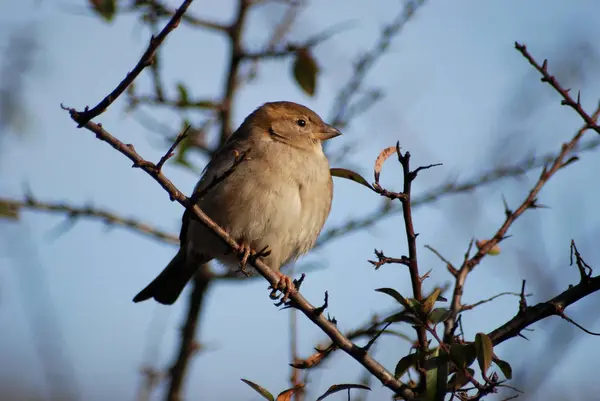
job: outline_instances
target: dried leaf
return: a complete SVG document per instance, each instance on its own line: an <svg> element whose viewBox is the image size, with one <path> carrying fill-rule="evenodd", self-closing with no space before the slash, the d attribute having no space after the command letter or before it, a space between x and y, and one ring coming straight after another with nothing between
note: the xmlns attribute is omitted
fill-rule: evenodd
<svg viewBox="0 0 600 401"><path fill-rule="evenodd" d="M322 395L316 401L320 401L332 394L342 390L353 389L353 388L358 389L371 390L370 387L364 385L358 384L336 384L338 385L333 385Z"/></svg>
<svg viewBox="0 0 600 401"><path fill-rule="evenodd" d="M348 169L340 168L331 168L330 171L332 177L338 177L347 179L358 183L365 186L370 189L374 188L359 174L355 172Z"/></svg>
<svg viewBox="0 0 600 401"><path fill-rule="evenodd" d="M259 385L251 381L245 379L241 379L241 380L252 388L262 396L266 399L271 401L275 401L275 400L272 394L268 391Z"/></svg>
<svg viewBox="0 0 600 401"><path fill-rule="evenodd" d="M481 371L485 375L491 364L493 356L493 344L490 338L484 333L477 333L475 339L475 343L477 358Z"/></svg>
<svg viewBox="0 0 600 401"><path fill-rule="evenodd" d="M308 48L302 48L297 51L295 60L293 66L293 74L296 81L305 93L307 93L310 97L314 95L316 89L317 79L317 75L319 71L319 68L313 56Z"/></svg>
<svg viewBox="0 0 600 401"><path fill-rule="evenodd" d="M325 352L317 352L306 359L305 359L299 362L291 363L290 365L295 368L298 369L308 369L318 364L322 360L325 355Z"/></svg>
<svg viewBox="0 0 600 401"><path fill-rule="evenodd" d="M116 12L116 0L89 0L92 7L106 22L111 22Z"/></svg>
<svg viewBox="0 0 600 401"><path fill-rule="evenodd" d="M396 153L396 146L391 146L382 150L377 158L375 162L374 169L374 174L375 182L379 182L380 174L382 168L384 163L392 154Z"/></svg>
<svg viewBox="0 0 600 401"><path fill-rule="evenodd" d="M300 384L292 388L286 390L282 392L277 396L276 401L289 401L291 400L294 393L304 387L304 384Z"/></svg>

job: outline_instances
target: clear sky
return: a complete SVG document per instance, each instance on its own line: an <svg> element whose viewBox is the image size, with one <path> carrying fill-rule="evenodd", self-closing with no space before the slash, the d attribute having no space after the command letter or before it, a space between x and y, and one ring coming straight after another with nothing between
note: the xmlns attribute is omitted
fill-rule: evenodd
<svg viewBox="0 0 600 401"><path fill-rule="evenodd" d="M591 113L600 92L598 50L600 3L594 0L478 1L436 1L428 1L392 44L389 52L368 75L368 83L385 91L386 99L354 122L330 150L355 142L360 145L348 163L370 179L372 166L379 150L399 140L418 164L443 162L445 166L421 174L415 185L416 195L449 180L464 180L501 163L515 163L526 156L558 150L582 123L572 111L561 107L558 95L539 82L539 76L514 49L514 40L526 43L537 60L549 59L549 68L575 90L582 89L583 104ZM60 216L26 212L18 223L0 223L0 385L27 386L31 392L49 400L51 391L40 364L40 349L70 368L58 373L81 400L134 399L140 383L139 368L145 364L165 368L172 361L186 297L171 307L131 303L131 299L173 256L175 248L120 229L109 230L98 222L81 221L59 237ZM38 46L34 70L25 79L26 133L0 132L0 195L21 198L26 184L38 199L82 205L90 203L177 233L182 211L150 177L130 167L130 162L87 131L77 129L59 103L78 108L97 103L134 66L147 44L148 32L131 16L119 16L113 24L103 23L75 0L0 2L0 45L4 50L15 28L35 29ZM527 213L515 225L499 256L487 258L468 279L464 302L471 303L502 291L519 291L522 279L528 279L534 303L546 300L577 281L577 271L569 265L569 242L573 237L589 264L600 268L598 194L598 151L583 153L580 161L557 175L543 191L539 201L552 208ZM263 279L245 283L218 283L210 293L199 337L207 349L195 358L186 389L189 400L210 393L210 399L259 399L239 378L251 379L276 393L289 386L289 313L272 307ZM235 105L235 126L261 102L284 99L305 103L326 118L331 116L333 98L349 76L351 62L374 42L381 27L395 17L398 1L327 0L315 2L304 12L290 37L300 40L337 23L351 21L355 24L318 48L315 55L323 68L317 97L308 99L291 80L289 60L268 62L260 68L258 79L239 93ZM302 293L316 305L329 290L331 313L344 331L393 306L391 299L372 290L391 286L408 295L411 285L405 268L391 265L374 272L369 262L376 247L395 257L406 252L401 217L396 214L367 231L341 238L303 258L299 263L328 267L309 272ZM519 180L507 180L466 195L443 198L438 204L416 208L414 221L418 232L421 270L434 269L424 286L428 290L451 279L442 264L422 247L429 243L452 261L460 262L470 238L490 237L503 221L502 194L512 207L522 200L538 175L537 171ZM496 353L513 364L517 386L526 391L546 379L531 399L550 399L567 391L574 399L597 374L598 341L555 317L525 334L531 340L514 339L497 347ZM165 75L171 88L183 80L196 97L216 97L221 87L225 40L182 26L172 33L164 47ZM153 161L166 151L157 134L144 128L119 100L99 120L107 130ZM380 197L353 183L336 181L330 228L376 208ZM467 336L494 329L517 313L518 299L507 297L468 313L463 318ZM341 352L310 378L312 400L334 383L357 382L364 369ZM271 5L251 14L246 45L258 50L281 9ZM592 331L599 331L596 294L568 309L569 315ZM389 370L407 351L407 343L393 337L380 340L374 354ZM196 1L189 11L225 22L230 19L234 1ZM325 335L301 316L299 354L306 357ZM198 176L168 164L164 172L182 191L190 191ZM391 161L383 171L383 184L399 189L399 168ZM556 369L544 355L571 337ZM175 132L180 126L172 113L151 112ZM384 399L390 392L374 382L372 399ZM136 85L142 89L149 87L145 73ZM399 326L398 330L413 335L411 328ZM162 386L155 393L156 400L164 394Z"/></svg>

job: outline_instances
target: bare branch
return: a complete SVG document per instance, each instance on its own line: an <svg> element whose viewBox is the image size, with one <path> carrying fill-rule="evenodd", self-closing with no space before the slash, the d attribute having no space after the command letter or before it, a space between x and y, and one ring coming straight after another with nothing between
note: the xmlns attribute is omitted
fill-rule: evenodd
<svg viewBox="0 0 600 401"><path fill-rule="evenodd" d="M554 88L563 98L561 104L571 107L586 123L586 129L591 129L600 134L600 126L596 125L597 119L597 115L596 117L588 115L582 107L580 101L580 95L578 91L577 101L571 97L569 93L570 89L564 89L558 82L555 77L549 74L547 68L548 64L546 59L540 66L527 50L526 45L515 42L515 47L542 76L541 82L546 82Z"/></svg>
<svg viewBox="0 0 600 401"><path fill-rule="evenodd" d="M226 139L232 134L231 121L231 114L234 94L237 87L238 72L244 53L242 46L242 31L245 21L247 12L251 4L250 0L238 0L238 4L235 19L232 25L227 30L229 37L230 47L228 69L226 76L224 89L221 101L221 109L219 113L219 117L221 125L220 143L224 143Z"/></svg>
<svg viewBox="0 0 600 401"><path fill-rule="evenodd" d="M491 297L474 303L469 305L462 305L461 310L461 312L467 311L475 308L481 305L492 301L498 298L503 296L510 295L520 297L522 293L508 292L502 292ZM531 294L526 294L523 296L527 297L532 295Z"/></svg>
<svg viewBox="0 0 600 401"><path fill-rule="evenodd" d="M570 305L591 294L600 290L600 276L592 277L587 282L581 282L575 286L571 286L565 291L548 301L539 303L536 305L527 307L513 318L488 334L495 346L513 337L518 336L520 332L529 326L552 315L556 315L561 316L562 311Z"/></svg>
<svg viewBox="0 0 600 401"><path fill-rule="evenodd" d="M104 112L127 88L141 72L141 71L152 63L154 55L158 48L164 41L168 34L176 28L185 12L193 0L184 0L167 24L156 37L151 38L146 50L134 68L126 76L113 91L94 107L91 109L86 108L83 112L78 112L79 118L79 127L82 127L87 122Z"/></svg>
<svg viewBox="0 0 600 401"><path fill-rule="evenodd" d="M187 24L193 26L215 31L219 33L227 33L227 26L222 24L204 19L194 16L189 13L185 13L182 17L181 20ZM157 17L164 18L173 18L178 10L173 10L161 3L156 0L151 1L151 5L154 9L154 11L157 15ZM135 5L130 8L130 11L135 11L136 7Z"/></svg>
<svg viewBox="0 0 600 401"><path fill-rule="evenodd" d="M195 336L199 319L198 318L201 311L203 302L207 289L211 282L208 264L203 264L193 279L194 285L190 300L188 303L188 310L187 315L180 340L179 353L170 371L169 379L170 381L166 399L169 401L181 401L183 398L181 393L183 381L185 377L192 356L200 349L200 345L195 341Z"/></svg>
<svg viewBox="0 0 600 401"><path fill-rule="evenodd" d="M510 213L505 212L506 216L504 222L491 239L486 241L471 258L465 260L460 268L456 279L451 308L451 317L445 321L445 330L444 341L451 343L455 326L455 319L461 308L461 297L467 276L495 246L505 238L508 230L511 226L526 210L539 207L537 197L543 187L553 175L565 166L564 160L576 147L584 133L594 125L600 115L600 104L590 117L582 110L585 123L567 143L562 144L560 151L551 163L544 166L536 183L518 208ZM556 80L548 75L545 61L543 68L538 65L525 50L525 47L517 44L517 48L527 59L533 65L544 75L546 81L562 95L568 97L568 91L564 90ZM574 109L579 112L580 106L578 102Z"/></svg>
<svg viewBox="0 0 600 401"><path fill-rule="evenodd" d="M424 4L424 0L407 1L402 10L389 25L385 25L372 49L361 56L358 61L354 63L353 72L350 79L340 92L338 93L334 102L334 109L332 113L331 124L337 127L344 128L357 112L363 112L375 103L381 96L373 96L373 91L368 91L366 96L369 100L368 102L363 98L356 101L361 107L354 107L353 100L356 94L361 91L364 79L372 67L387 50L392 40L412 18L419 7Z"/></svg>
<svg viewBox="0 0 600 401"><path fill-rule="evenodd" d="M168 243L175 244L179 244L179 240L178 236L163 231L134 219L122 217L106 210L100 209L90 206L80 207L62 203L43 202L36 199L31 196L27 196L24 200L17 200L5 198L0 198L0 205L5 205L14 208L19 209L23 208L33 210L52 212L67 216L70 219L84 217L101 221L106 224L121 226L131 230Z"/></svg>

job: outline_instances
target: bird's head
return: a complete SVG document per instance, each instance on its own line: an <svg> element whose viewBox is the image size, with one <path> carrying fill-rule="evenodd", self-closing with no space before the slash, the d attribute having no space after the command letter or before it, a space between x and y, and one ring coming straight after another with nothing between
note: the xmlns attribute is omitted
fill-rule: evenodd
<svg viewBox="0 0 600 401"><path fill-rule="evenodd" d="M339 130L325 123L319 115L310 109L297 103L285 101L279 101L264 104L247 117L241 127L244 131L267 136L272 140L284 143L291 146L307 150L321 147L322 142L341 135Z"/></svg>

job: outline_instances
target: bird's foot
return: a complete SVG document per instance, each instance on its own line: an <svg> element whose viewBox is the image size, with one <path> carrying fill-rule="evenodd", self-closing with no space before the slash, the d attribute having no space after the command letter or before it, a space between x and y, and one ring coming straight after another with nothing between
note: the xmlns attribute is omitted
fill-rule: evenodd
<svg viewBox="0 0 600 401"><path fill-rule="evenodd" d="M271 299L277 299L278 297L276 293L279 290L283 296L280 303L284 303L288 301L290 295L296 293L297 289L295 284L292 278L278 271L276 273L278 276L278 280L274 286L270 286L269 289L272 289L270 296Z"/></svg>
<svg viewBox="0 0 600 401"><path fill-rule="evenodd" d="M239 263L240 267L239 271L246 276L250 276L250 274L246 268L248 262L252 263L259 257L264 257L268 256L271 252L268 246L266 246L258 252L252 250L250 246L246 244L242 244L241 247L243 254L242 258Z"/></svg>

